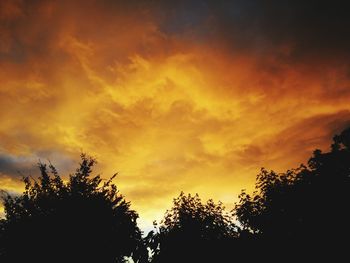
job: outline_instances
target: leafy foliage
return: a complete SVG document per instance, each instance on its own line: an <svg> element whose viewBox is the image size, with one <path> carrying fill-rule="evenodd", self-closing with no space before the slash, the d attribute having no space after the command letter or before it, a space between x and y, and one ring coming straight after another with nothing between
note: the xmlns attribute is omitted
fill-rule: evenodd
<svg viewBox="0 0 350 263"><path fill-rule="evenodd" d="M294 249L294 254L306 253L316 256L331 250L333 255L339 255L343 244L339 241L348 239L350 232L349 222L350 215L350 128L334 137L334 142L331 147L332 151L324 153L320 150L316 150L306 166L301 166L297 169L278 174L274 172L263 169L257 177L256 190L251 196L244 191L240 196L240 201L236 204L235 213L243 228L254 234L261 240L260 246L267 252L273 246L280 256Z"/></svg>
<svg viewBox="0 0 350 263"><path fill-rule="evenodd" d="M329 152L315 150L307 165L281 173L262 169L257 177L255 190L252 194L242 191L232 213L226 212L222 203L216 203L211 199L204 204L198 195L186 195L182 193L173 200L173 207L165 213L163 220L143 239L136 223L137 213L130 209L130 205L118 191L112 181L116 175L104 183L99 176L91 176L95 160L84 155L79 168L64 182L53 165L39 164L41 175L38 179L24 177L25 190L22 195L14 197L7 195L3 197L6 218L0 221L0 253L2 262L124 262L126 256L131 256L135 262L171 263L176 262L225 262L233 260L282 262L289 261L302 262L307 261L314 262L331 255L330 262L343 262L339 258L345 256L348 260L346 244L350 234L350 128L335 136Z"/></svg>
<svg viewBox="0 0 350 263"><path fill-rule="evenodd" d="M94 159L82 154L80 166L70 177L68 181L64 182L53 165L39 164L41 175L38 179L24 177L25 190L22 195L14 197L8 195L3 199L5 210L5 219L2 224L3 241L3 257L5 262L123 262L126 256L132 256L139 262L145 255L142 244L141 233L136 223L137 213L130 209L130 205L118 191L116 186L112 182L116 174L103 184L100 176L91 176L93 166L97 163Z"/></svg>
<svg viewBox="0 0 350 263"><path fill-rule="evenodd" d="M147 238L149 242L148 243L153 253L153 262L201 262L207 257L215 257L218 249L220 245L224 245L227 241L237 236L237 228L233 222L232 216L224 211L224 206L220 203L216 204L213 200L209 200L206 204L202 202L198 195L186 195L182 192L173 202L173 207L167 211L164 218L161 222L156 232L152 232Z"/></svg>

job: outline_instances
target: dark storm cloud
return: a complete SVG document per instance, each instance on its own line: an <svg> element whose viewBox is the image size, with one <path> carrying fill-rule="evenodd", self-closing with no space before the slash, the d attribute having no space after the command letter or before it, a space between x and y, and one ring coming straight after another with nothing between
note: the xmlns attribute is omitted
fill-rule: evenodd
<svg viewBox="0 0 350 263"><path fill-rule="evenodd" d="M267 1L243 0L235 0L231 1L170 1L166 4L162 2L160 10L161 16L164 20L161 27L167 34L198 36L200 40L213 41L221 40L223 44L235 51L245 51L264 54L270 54L281 48L286 48L285 55L293 59L305 56L323 56L327 57L343 55L349 56L350 36L350 21L348 1L327 1L273 0Z"/></svg>
<svg viewBox="0 0 350 263"><path fill-rule="evenodd" d="M273 54L287 60L293 61L304 57L348 58L350 54L349 50L350 42L350 21L348 1L340 0L331 1L319 0L302 1L298 0L271 0L267 1L249 0L216 1L202 0L174 1L119 1L106 0L102 1L62 1L59 6L54 2L37 1L19 2L11 7L3 4L2 8L11 10L2 12L3 28L0 32L9 32L4 27L13 31L6 36L2 35L9 48L0 50L0 59L11 59L15 61L21 61L26 58L26 53L46 53L44 48L49 48L56 39L52 34L59 35L57 28L63 27L73 17L83 18L89 16L98 24L106 18L113 17L126 13L133 13L136 19L142 20L146 23L152 21L167 36L174 36L180 38L190 38L194 41L206 43L221 44L233 52L246 52L264 56ZM27 43L25 23L32 27L40 27L40 31L34 36L35 42ZM86 26L77 29L82 32L91 33ZM44 17L46 22L35 20L37 16ZM95 10L99 10L104 16L95 15ZM56 19L63 14L65 19L61 20ZM49 9L55 6L54 12ZM127 26L120 23L119 27ZM107 26L101 23L101 28ZM30 17L32 21L25 21Z"/></svg>

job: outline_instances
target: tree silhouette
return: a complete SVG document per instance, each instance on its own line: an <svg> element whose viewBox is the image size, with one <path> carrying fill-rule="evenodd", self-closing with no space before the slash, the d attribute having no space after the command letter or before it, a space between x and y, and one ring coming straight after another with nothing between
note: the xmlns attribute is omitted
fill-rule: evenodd
<svg viewBox="0 0 350 263"><path fill-rule="evenodd" d="M144 239L136 223L137 213L133 211L112 182L115 176L103 183L100 176L91 176L93 166L97 161L82 154L80 166L67 182L63 181L52 164L39 164L41 175L37 180L30 177L24 177L25 191L21 196L3 196L6 217L0 221L0 262L124 262L126 256L133 258L134 262L170 263L175 262L230 262L240 260L247 262L263 261L276 262L314 262L327 259L331 262L346 262L350 259L346 252L350 236L350 128L335 136L329 152L315 150L307 165L281 173L262 169L256 180L256 190L251 194L242 191L232 213L227 213L221 203L214 203L212 199L204 204L198 195L186 195L182 193L174 200L172 208L166 212L163 220Z"/></svg>
<svg viewBox="0 0 350 263"><path fill-rule="evenodd" d="M1 223L1 244L2 262L125 262L125 256L132 256L135 262L141 262L147 255L142 243L141 232L136 223L137 213L130 209L130 205L119 192L112 182L116 174L109 180L103 183L100 176L91 176L93 166L97 163L94 159L83 154L82 153L80 167L70 176L68 181L64 182L53 165L39 164L41 175L37 180L30 177L24 177L25 189L22 195L14 197L7 195L3 198L5 210L5 218Z"/></svg>
<svg viewBox="0 0 350 263"><path fill-rule="evenodd" d="M191 196L181 193L173 202L173 207L167 211L164 218L161 222L159 227L155 226L157 230L149 234L147 238L149 246L153 254L152 262L215 262L218 258L218 253L224 246L228 246L230 241L238 236L237 228L233 222L232 216L225 212L222 203L215 204L211 199L204 205L198 195Z"/></svg>
<svg viewBox="0 0 350 263"><path fill-rule="evenodd" d="M344 253L345 240L349 241L350 227L350 128L335 136L330 152L323 153L319 150L314 151L313 156L309 159L307 167L303 165L296 169L280 174L263 169L257 177L256 190L251 196L243 191L235 208L235 213L244 230L252 234L258 241L255 245L260 248L260 252L270 252L268 256L271 259L277 259L289 254L298 259L307 257L311 259L320 258L327 256L338 257Z"/></svg>

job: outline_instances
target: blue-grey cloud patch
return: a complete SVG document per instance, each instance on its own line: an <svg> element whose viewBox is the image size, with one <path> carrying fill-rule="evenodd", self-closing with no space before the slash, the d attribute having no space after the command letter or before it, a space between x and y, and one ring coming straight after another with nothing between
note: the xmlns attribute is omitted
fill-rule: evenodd
<svg viewBox="0 0 350 263"><path fill-rule="evenodd" d="M21 176L22 171L23 172L30 173L34 172L35 168L35 161L38 162L38 160L36 160L32 157L19 157L2 153L0 156L0 173L17 177Z"/></svg>
<svg viewBox="0 0 350 263"><path fill-rule="evenodd" d="M0 177L1 174L12 177L18 179L24 176L30 175L35 176L39 174L38 165L39 162L48 163L50 160L52 163L58 170L62 175L67 175L70 171L71 173L78 162L69 156L53 151L40 151L32 154L28 156L17 156L9 154L4 153L0 153Z"/></svg>

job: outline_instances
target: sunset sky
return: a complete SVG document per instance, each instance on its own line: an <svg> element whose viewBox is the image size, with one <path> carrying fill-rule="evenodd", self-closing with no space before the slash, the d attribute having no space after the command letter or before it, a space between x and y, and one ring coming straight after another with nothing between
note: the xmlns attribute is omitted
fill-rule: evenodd
<svg viewBox="0 0 350 263"><path fill-rule="evenodd" d="M99 163L96 169L105 179L119 171L115 182L140 215L140 226L149 228L153 220L160 219L173 200L180 192L197 193L204 199L212 197L216 201L221 200L230 209L242 189L252 189L257 174L262 166L280 172L306 162L316 147L327 151L333 135L350 125L350 10L345 6L346 1L256 0L208 1L136 1L102 0L32 1L0 0L0 187L12 193L22 192L21 174L38 175L35 165L39 160L50 160L64 176L74 171L79 161L79 153L84 152L97 158Z"/></svg>

